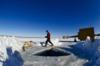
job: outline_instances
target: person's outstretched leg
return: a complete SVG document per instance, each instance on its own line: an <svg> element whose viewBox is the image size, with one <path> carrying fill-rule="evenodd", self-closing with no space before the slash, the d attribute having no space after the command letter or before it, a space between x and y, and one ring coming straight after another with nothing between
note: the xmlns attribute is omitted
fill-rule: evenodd
<svg viewBox="0 0 100 66"><path fill-rule="evenodd" d="M54 46L54 45L50 40L49 43L52 45L50 46Z"/></svg>

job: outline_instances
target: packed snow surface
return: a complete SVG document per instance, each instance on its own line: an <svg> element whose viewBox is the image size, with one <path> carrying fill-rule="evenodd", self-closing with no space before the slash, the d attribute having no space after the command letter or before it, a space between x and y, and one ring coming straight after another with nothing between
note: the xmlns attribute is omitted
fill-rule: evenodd
<svg viewBox="0 0 100 66"><path fill-rule="evenodd" d="M79 41L80 42L59 42L59 39L52 39L53 44L54 42L55 47L53 47L53 48L49 46L45 47L41 47L40 42L43 42L46 40L41 41L41 39L37 39L33 38L31 41L35 42L35 45L33 42L33 47L28 49L24 52L22 51L23 41L28 41L27 39L23 40L15 37L7 37L3 36L5 37L0 37L0 66L100 66L100 39L97 39L93 42L92 42L89 40L87 40L83 42ZM39 54L39 53L46 55L44 56L40 55L36 55ZM64 53L65 53L65 55L60 55ZM58 54L60 56L55 56ZM51 55L51 53L52 53L54 54ZM48 53L50 54L46 54L47 53Z"/></svg>

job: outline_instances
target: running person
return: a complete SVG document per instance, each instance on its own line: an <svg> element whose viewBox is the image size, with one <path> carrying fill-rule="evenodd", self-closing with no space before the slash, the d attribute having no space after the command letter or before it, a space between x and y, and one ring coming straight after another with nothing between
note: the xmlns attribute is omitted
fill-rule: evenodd
<svg viewBox="0 0 100 66"><path fill-rule="evenodd" d="M48 39L45 41L45 48L47 46L48 42L52 45L50 46L53 46L53 43L51 41L51 35L49 31L48 30L46 31L47 35L48 36L44 37Z"/></svg>

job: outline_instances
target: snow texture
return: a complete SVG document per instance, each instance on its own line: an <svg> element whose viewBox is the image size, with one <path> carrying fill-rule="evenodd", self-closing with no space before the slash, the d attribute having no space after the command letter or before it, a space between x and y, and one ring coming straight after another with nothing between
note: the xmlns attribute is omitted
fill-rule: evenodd
<svg viewBox="0 0 100 66"><path fill-rule="evenodd" d="M100 39L97 39L93 42L92 42L89 40L87 40L83 42L79 41L81 42L68 42L62 43L64 42L59 42L59 39L56 39L52 40L53 42L57 47L56 46L53 52L54 57L53 55L52 57L51 54L48 56L36 56L35 54L39 52L41 53L42 52L50 49L52 47L47 46L49 47L43 47L39 46L39 45L41 41L39 40L40 41L36 41L35 42L34 37L32 41L37 43L34 45L38 45L34 47L29 49L24 52L21 51L22 45L23 47L23 42L19 39L15 37L7 37L3 36L5 37L0 37L0 66L100 66ZM57 51L56 53L60 51L60 52L64 52L68 53L68 55L60 56L55 56L55 53L56 49ZM51 52L52 54L52 51Z"/></svg>
<svg viewBox="0 0 100 66"><path fill-rule="evenodd" d="M17 38L13 37L9 37L3 36L4 37L0 37L0 66L22 66L23 64L23 59L22 59L20 54L19 51L20 51L22 46L24 46L22 44Z"/></svg>

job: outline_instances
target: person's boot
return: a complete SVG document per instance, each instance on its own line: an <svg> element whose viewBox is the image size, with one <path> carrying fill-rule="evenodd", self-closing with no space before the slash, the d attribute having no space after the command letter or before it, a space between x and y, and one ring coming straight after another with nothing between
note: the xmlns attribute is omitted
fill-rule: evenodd
<svg viewBox="0 0 100 66"><path fill-rule="evenodd" d="M52 46L54 46L52 42L51 45Z"/></svg>

